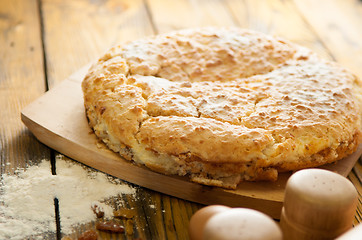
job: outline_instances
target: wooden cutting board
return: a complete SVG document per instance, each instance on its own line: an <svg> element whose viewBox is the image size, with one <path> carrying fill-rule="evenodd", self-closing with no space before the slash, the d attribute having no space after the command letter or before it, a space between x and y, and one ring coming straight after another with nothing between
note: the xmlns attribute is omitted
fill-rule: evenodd
<svg viewBox="0 0 362 240"><path fill-rule="evenodd" d="M277 219L279 218L283 200L285 184L290 174L280 174L277 182L242 182L235 191L214 187L205 186L190 182L187 177L171 176L160 174L143 167L137 166L125 160L115 153L107 149L103 143L99 142L88 125L83 106L83 95L81 89L81 82L88 69L87 65L26 107L21 114L22 120L39 141L60 152L67 156L94 168L127 181L153 190L184 199L204 204L221 204L233 207L246 207L261 211ZM355 153L335 164L329 164L322 167L339 173L343 176L347 176L362 152L361 144Z"/></svg>

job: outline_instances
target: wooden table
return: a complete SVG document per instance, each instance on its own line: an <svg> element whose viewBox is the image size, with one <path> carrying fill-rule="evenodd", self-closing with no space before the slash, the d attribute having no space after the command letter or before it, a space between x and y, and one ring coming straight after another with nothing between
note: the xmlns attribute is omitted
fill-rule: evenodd
<svg viewBox="0 0 362 240"><path fill-rule="evenodd" d="M362 78L362 2L358 0L266 0L262 1L250 0L188 0L78 0L0 0L0 144L1 174L8 173L12 174L16 168L35 164L43 159L54 159L58 153L38 142L22 123L20 119L20 110L81 67L96 59L113 45L145 36L188 27L215 25L220 26L235 25L281 36L312 49L324 57L336 60ZM201 205L168 196L146 189L140 188L137 197L127 201L133 201L140 215L135 220L135 236L100 234L100 239L131 239L135 238L148 239L188 239L187 227L190 217ZM348 176L359 192L359 201L354 224L362 223L362 211L361 160ZM75 239L85 230L94 227L94 222L79 228L71 237ZM63 237L62 232L52 234L53 239ZM158 211L154 214L153 204Z"/></svg>

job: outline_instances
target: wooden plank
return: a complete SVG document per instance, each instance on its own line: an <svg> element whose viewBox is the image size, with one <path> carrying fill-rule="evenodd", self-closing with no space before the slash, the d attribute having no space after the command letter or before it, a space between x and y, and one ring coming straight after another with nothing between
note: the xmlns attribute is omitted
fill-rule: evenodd
<svg viewBox="0 0 362 240"><path fill-rule="evenodd" d="M308 22L315 32L322 40L326 47L330 50L337 61L349 69L361 78L362 78L362 30L361 26L362 20L362 3L358 0L323 0L319 1L309 0L294 0L296 4Z"/></svg>
<svg viewBox="0 0 362 240"><path fill-rule="evenodd" d="M197 1L183 0L175 1L153 0L151 1L147 1L154 25L158 33L168 32L174 30L193 27L216 26L233 26L235 23L229 11L223 1L217 0L203 0Z"/></svg>
<svg viewBox="0 0 362 240"><path fill-rule="evenodd" d="M113 46L120 43L136 39L153 33L152 25L148 18L146 10L142 0L127 1L127 0L94 1L88 0L71 1L55 0L42 0L42 14L44 22L45 45L48 83L50 88L67 77L87 63L96 61L103 53Z"/></svg>
<svg viewBox="0 0 362 240"><path fill-rule="evenodd" d="M23 107L45 92L45 87L42 56L43 55L40 36L40 27L39 18L36 1L18 0L16 1L1 1L0 4L0 97L0 107L1 111L0 124L0 135L1 149L0 153L1 161L1 173L7 172L11 172L17 167L24 167L29 164L31 159L38 163L43 158L49 158L49 151L43 145L39 144L20 121L20 112Z"/></svg>
<svg viewBox="0 0 362 240"><path fill-rule="evenodd" d="M362 221L362 188L361 183L354 172L351 172L348 177L349 179L354 185L355 186L358 193L358 199L357 208L354 221L353 223L355 226L361 223ZM362 168L360 163L355 164L358 168Z"/></svg>
<svg viewBox="0 0 362 240"><path fill-rule="evenodd" d="M0 1L0 92L0 163L1 174L13 174L17 168L24 168L31 165L40 163L43 159L50 160L50 150L45 146L37 141L35 138L20 120L20 110L36 98L43 94L45 90L45 83L43 67L43 53L41 41L40 22L38 10L38 5L36 0L13 0L11 1ZM44 233L33 237L55 239L55 232L45 233L46 229L44 227ZM52 208L54 204L51 200L48 204ZM5 207L2 202L1 207Z"/></svg>
<svg viewBox="0 0 362 240"><path fill-rule="evenodd" d="M247 0L243 1L231 0L226 0L226 3L237 22L239 26L282 37L296 43L309 48L326 58L331 59L330 54L316 34L313 31L300 14L294 3L290 1L276 0L259 1Z"/></svg>
<svg viewBox="0 0 362 240"><path fill-rule="evenodd" d="M357 212L356 210L354 225L357 225L361 223L362 221L362 159L361 157L354 167L352 172L349 174L349 178L356 188L358 192L359 198L358 204L357 207Z"/></svg>

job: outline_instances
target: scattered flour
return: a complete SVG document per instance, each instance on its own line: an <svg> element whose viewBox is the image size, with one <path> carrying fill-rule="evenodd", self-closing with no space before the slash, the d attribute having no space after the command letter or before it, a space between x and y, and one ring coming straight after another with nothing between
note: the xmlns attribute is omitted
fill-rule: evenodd
<svg viewBox="0 0 362 240"><path fill-rule="evenodd" d="M123 194L135 194L136 190L118 180L110 181L107 175L99 172L86 170L78 164L58 158L56 162L56 167L57 175L52 175L50 169L50 162L44 160L37 166L32 166L26 169L18 169L15 175L3 175L0 184L0 239L23 239L31 236L34 238L41 236L46 232L51 233L56 231L54 203L54 197L58 198L62 233L67 234L71 233L73 225L86 223L95 219L95 215L91 208L91 204L96 204L104 209L106 217L111 217L113 211L111 207L103 203L104 199Z"/></svg>
<svg viewBox="0 0 362 240"><path fill-rule="evenodd" d="M151 204L149 206L151 209L155 209L157 207L153 204Z"/></svg>

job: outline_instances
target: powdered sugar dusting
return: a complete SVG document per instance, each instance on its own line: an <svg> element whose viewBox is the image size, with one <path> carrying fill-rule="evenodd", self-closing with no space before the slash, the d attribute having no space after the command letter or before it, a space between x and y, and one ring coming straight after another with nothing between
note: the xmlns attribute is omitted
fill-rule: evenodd
<svg viewBox="0 0 362 240"><path fill-rule="evenodd" d="M37 166L32 166L26 169L18 169L16 175L3 175L0 187L0 239L23 239L28 236L36 236L42 234L56 231L54 203L54 197L58 198L59 204L62 233L67 234L72 233L72 227L77 224L88 223L96 218L91 208L91 204L96 204L104 209L105 217L111 217L113 211L111 207L102 202L108 198L123 194L135 194L136 190L118 180L111 181L105 174L95 171L87 171L78 164L58 158L56 167L57 171L57 175L52 175L50 169L50 162L44 160Z"/></svg>

